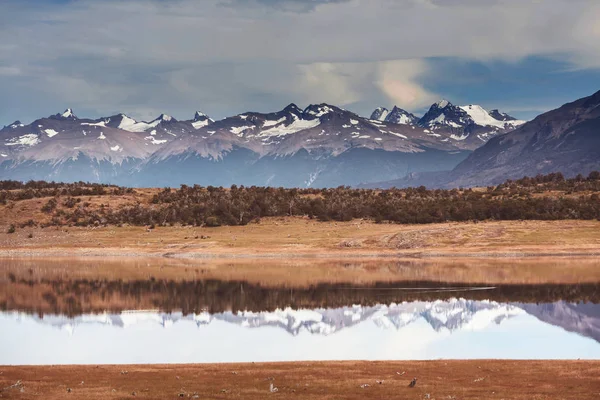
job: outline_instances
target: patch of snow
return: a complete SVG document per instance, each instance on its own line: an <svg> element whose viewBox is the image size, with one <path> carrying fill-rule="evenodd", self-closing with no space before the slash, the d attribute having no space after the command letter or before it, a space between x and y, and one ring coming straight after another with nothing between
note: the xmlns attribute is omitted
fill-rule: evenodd
<svg viewBox="0 0 600 400"><path fill-rule="evenodd" d="M334 111L333 109L327 106L322 106L318 107L317 111L313 110L308 111L308 114L318 117L320 117L324 115Z"/></svg>
<svg viewBox="0 0 600 400"><path fill-rule="evenodd" d="M265 120L263 124L263 127L270 127L276 125L285 121L287 117L283 117L278 120Z"/></svg>
<svg viewBox="0 0 600 400"><path fill-rule="evenodd" d="M451 134L450 137L451 138L458 141L462 141L466 139L469 135L467 134L459 136L460 135Z"/></svg>
<svg viewBox="0 0 600 400"><path fill-rule="evenodd" d="M99 139L103 140L107 138L106 137L103 133L104 132L101 132L98 138Z"/></svg>
<svg viewBox="0 0 600 400"><path fill-rule="evenodd" d="M23 127L25 125L21 123L19 124L13 124L9 126L13 129L15 129L19 127Z"/></svg>
<svg viewBox="0 0 600 400"><path fill-rule="evenodd" d="M239 115L240 118L244 120L245 120L249 117L246 115Z"/></svg>
<svg viewBox="0 0 600 400"><path fill-rule="evenodd" d="M445 122L445 113L444 115L443 113L434 119L429 122L431 123L435 123L444 124Z"/></svg>
<svg viewBox="0 0 600 400"><path fill-rule="evenodd" d="M292 134L299 131L316 127L321 123L319 119L310 120L306 120L297 118L289 125L278 126L262 131L259 136L280 136Z"/></svg>
<svg viewBox="0 0 600 400"><path fill-rule="evenodd" d="M362 135L357 138L362 139L370 138L370 135Z"/></svg>
<svg viewBox="0 0 600 400"><path fill-rule="evenodd" d="M93 126L106 127L106 123L110 121L104 121L104 120L97 123L81 123L81 125L89 126Z"/></svg>
<svg viewBox="0 0 600 400"><path fill-rule="evenodd" d="M138 122L124 114L121 114L122 119L118 126L119 129L125 130L131 132L143 132L151 128L155 128L159 123L160 125L161 119L158 119L150 123L142 122Z"/></svg>
<svg viewBox="0 0 600 400"><path fill-rule="evenodd" d="M6 154L2 153L1 152L0 156L4 157L8 157Z"/></svg>
<svg viewBox="0 0 600 400"><path fill-rule="evenodd" d="M122 151L122 148L118 145L116 145L109 148L111 149L109 150L114 151Z"/></svg>
<svg viewBox="0 0 600 400"><path fill-rule="evenodd" d="M344 124L343 126L342 124L342 128L347 128L345 129L350 128L351 128L351 125Z"/></svg>
<svg viewBox="0 0 600 400"><path fill-rule="evenodd" d="M153 136L149 136L145 137L145 140L149 140L150 142L151 143L156 145L163 144L167 142L167 140L158 140Z"/></svg>
<svg viewBox="0 0 600 400"><path fill-rule="evenodd" d="M406 115L402 114L398 120L395 122L399 124L404 124L406 125L411 123L411 119Z"/></svg>
<svg viewBox="0 0 600 400"><path fill-rule="evenodd" d="M58 132L52 129L45 129L44 132L46 133L48 137L52 137L58 134Z"/></svg>
<svg viewBox="0 0 600 400"><path fill-rule="evenodd" d="M150 133L151 136L155 136L157 132L156 130L152 130Z"/></svg>
<svg viewBox="0 0 600 400"><path fill-rule="evenodd" d="M65 118L74 117L74 116L73 112L71 108L69 108L65 110L66 111L62 113L61 116Z"/></svg>
<svg viewBox="0 0 600 400"><path fill-rule="evenodd" d="M8 142L4 145L9 146L22 145L33 146L39 143L40 141L38 135L34 134L27 134L19 137L8 140Z"/></svg>
<svg viewBox="0 0 600 400"><path fill-rule="evenodd" d="M356 125L360 122L357 120L351 119L350 122L352 125Z"/></svg>
<svg viewBox="0 0 600 400"><path fill-rule="evenodd" d="M504 128L508 125L514 127L524 124L527 121L522 121L518 120L514 121L502 121L498 120L493 117L484 109L478 105L468 105L466 106L460 106L460 108L466 112L477 125L484 126L492 126L500 128Z"/></svg>
<svg viewBox="0 0 600 400"><path fill-rule="evenodd" d="M406 136L402 134L390 131L388 133L401 138L406 139L407 139L407 136Z"/></svg>
<svg viewBox="0 0 600 400"><path fill-rule="evenodd" d="M380 115L378 121L385 121L386 118L390 112L390 110L380 107L375 111L379 111L380 113Z"/></svg>
<svg viewBox="0 0 600 400"><path fill-rule="evenodd" d="M216 131L207 131L210 135L211 133L211 135L216 133Z"/></svg>
<svg viewBox="0 0 600 400"><path fill-rule="evenodd" d="M446 100L445 99L438 101L436 104L438 108L444 108L448 106L449 102Z"/></svg>
<svg viewBox="0 0 600 400"><path fill-rule="evenodd" d="M248 129L254 129L254 127L252 126L242 126L238 127L231 127L230 132L236 135L241 136L242 132Z"/></svg>
<svg viewBox="0 0 600 400"><path fill-rule="evenodd" d="M210 122L207 118L207 120L192 122L192 126L196 129L199 129L204 127L208 125L209 125Z"/></svg>
<svg viewBox="0 0 600 400"><path fill-rule="evenodd" d="M382 141L383 139L379 137L375 138L374 140L378 141Z"/></svg>

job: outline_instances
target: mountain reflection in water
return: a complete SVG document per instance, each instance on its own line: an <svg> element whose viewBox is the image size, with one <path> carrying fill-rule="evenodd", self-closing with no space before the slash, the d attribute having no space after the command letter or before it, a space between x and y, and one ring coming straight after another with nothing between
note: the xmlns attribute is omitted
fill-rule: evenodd
<svg viewBox="0 0 600 400"><path fill-rule="evenodd" d="M3 338L0 344L0 364L157 363L328 360L348 359L381 360L454 358L522 358L534 359L569 358L600 358L600 305L559 302L548 304L526 304L471 300L453 298L449 300L404 302L369 306L354 305L335 308L298 309L286 308L272 311L204 312L185 314L181 312L127 311L116 313L85 314L74 317L30 314L15 311L0 313Z"/></svg>

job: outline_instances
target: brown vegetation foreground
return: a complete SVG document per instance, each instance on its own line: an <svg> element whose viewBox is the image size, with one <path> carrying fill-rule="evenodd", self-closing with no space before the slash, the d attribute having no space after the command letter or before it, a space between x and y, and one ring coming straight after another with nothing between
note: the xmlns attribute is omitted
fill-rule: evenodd
<svg viewBox="0 0 600 400"><path fill-rule="evenodd" d="M199 399L256 399L279 398L322 399L560 399L597 399L600 395L600 361L529 361L475 360L461 361L439 360L434 361L350 362L239 364L114 366L68 366L0 367L0 397L15 399L123 399L127 398L158 399L194 398ZM418 379L415 388L407 387L413 376ZM279 390L272 394L269 389L271 383Z"/></svg>
<svg viewBox="0 0 600 400"><path fill-rule="evenodd" d="M259 224L210 228L186 226L162 227L151 229L137 226L21 228L15 233L0 233L0 256L108 256L194 258L228 258L335 257L344 258L372 256L398 257L473 256L511 257L541 255L583 255L600 256L600 221L565 220L561 221L503 221L476 223L447 223L420 225L379 224L363 220L344 222L322 222L300 217L264 218Z"/></svg>

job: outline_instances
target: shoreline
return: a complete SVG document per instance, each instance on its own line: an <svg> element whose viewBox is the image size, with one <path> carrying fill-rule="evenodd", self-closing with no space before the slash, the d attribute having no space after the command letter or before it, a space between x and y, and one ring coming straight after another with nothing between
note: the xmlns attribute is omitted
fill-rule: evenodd
<svg viewBox="0 0 600 400"><path fill-rule="evenodd" d="M38 258L87 257L91 258L106 257L115 259L122 258L142 258L165 259L198 260L232 260L291 259L308 260L312 259L323 260L343 260L376 259L388 260L397 259L413 259L418 260L460 258L487 259L485 258L502 259L541 258L567 258L590 257L600 257L600 252L588 252L564 250L556 252L487 252L453 253L449 252L409 253L400 252L396 253L385 252L377 253L344 253L332 252L328 254L300 253L287 254L283 253L244 253L234 254L212 253L176 253L170 252L158 253L153 251L145 252L127 252L117 248L88 248L84 249L55 250L51 249L38 249L33 251L26 249L0 250L0 258Z"/></svg>
<svg viewBox="0 0 600 400"><path fill-rule="evenodd" d="M45 399L62 399L69 395L79 399L158 398L226 398L263 399L268 396L293 397L305 399L329 399L333 396L348 399L412 398L451 399L474 399L487 398L518 399L543 398L584 399L597 398L600 393L600 360L487 360L396 361L351 361L211 364L91 365L5 366L0 366L0 396L18 399L32 398L42 394ZM413 389L407 386L414 376L419 380ZM270 383L279 390L270 394Z"/></svg>

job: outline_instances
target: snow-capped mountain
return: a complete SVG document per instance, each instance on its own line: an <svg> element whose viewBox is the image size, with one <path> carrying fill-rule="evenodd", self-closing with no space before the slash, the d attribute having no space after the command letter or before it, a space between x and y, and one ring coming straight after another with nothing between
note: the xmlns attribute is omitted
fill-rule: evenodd
<svg viewBox="0 0 600 400"><path fill-rule="evenodd" d="M333 105L323 103L310 105L303 110L293 103L279 111L269 113L247 112L215 121L198 110L192 120L178 120L164 113L149 122L136 120L123 113L96 119L78 118L72 109L26 124L16 121L0 130L0 175L1 179L78 181L85 180L135 186L177 186L182 183L227 186L234 184L288 186L328 186L351 185L383 179L390 180L402 178L407 174L452 169L486 139L485 132L478 134L478 140L464 140L470 135L447 124L443 129L436 125L419 126L415 116L397 107L391 110L379 109L368 119ZM474 109L470 113L481 121L495 124L495 130L501 122ZM465 110L459 109L466 121L473 119ZM515 124L513 120L501 124ZM450 110L448 102L443 108Z"/></svg>
<svg viewBox="0 0 600 400"><path fill-rule="evenodd" d="M391 112L386 108L380 107L373 111L371 115L370 119L382 122L386 122L396 124L410 125L414 125L418 122L419 118L415 116L415 115L395 106L394 106Z"/></svg>
<svg viewBox="0 0 600 400"><path fill-rule="evenodd" d="M455 298L447 301L440 300L431 302L419 301L365 306L357 305L328 309L303 309L295 310L291 308L279 309L269 312L240 311L235 313L227 312L211 314L207 312L184 315L180 312L166 313L151 310L127 311L116 314L103 313L99 314L87 314L71 317L60 315L39 315L20 313L13 313L21 319L33 319L39 323L53 326L75 335L78 327L98 324L126 328L148 323L167 328L181 321L192 321L200 328L216 321L229 323L250 329L270 327L284 330L294 336L304 333L319 335L331 335L364 323L371 322L382 329L390 329L401 330L413 324L424 322L437 332L453 332L465 330L482 330L494 324L501 324L511 318L524 315L531 315L544 322L595 340L600 342L600 318L598 306L593 304L559 302L546 304L522 303L500 303L492 301L476 301Z"/></svg>
<svg viewBox="0 0 600 400"><path fill-rule="evenodd" d="M437 137L439 141L445 141L452 142L455 146L465 149L475 149L495 135L510 131L526 122L518 120L496 109L489 112L479 105L456 106L446 100L441 100L431 106L427 112L420 118L396 106L390 112L387 108L379 107L371 114L371 120L399 124L417 126L424 129L431 136Z"/></svg>
<svg viewBox="0 0 600 400"><path fill-rule="evenodd" d="M600 167L600 90L594 94L577 100L538 116L533 120L504 135L493 138L484 145L477 149L445 178L442 185L449 186L465 186L497 184L508 179L517 179L524 176L532 176L560 171L566 176L586 175Z"/></svg>
<svg viewBox="0 0 600 400"><path fill-rule="evenodd" d="M311 104L303 110L291 103L281 111L266 114L253 112L244 113L218 121L187 136L171 142L158 150L140 166L141 175L137 181L139 185L170 185L173 178L171 171L177 169L180 183L198 183L198 171L211 170L211 175L204 177L203 184L228 186L232 184L284 186L330 186L349 185L371 180L375 175L402 176L411 171L437 170L447 168L466 157L467 153L449 141L441 141L421 127L381 122L364 118L354 113L329 104Z"/></svg>
<svg viewBox="0 0 600 400"><path fill-rule="evenodd" d="M451 332L463 329L482 329L491 324L499 324L509 318L526 313L521 308L511 305L488 301L477 301L461 299L452 299L448 301L423 302L419 301L368 307L357 305L332 309L305 309L295 310L291 308L280 309L270 312L241 311L236 313L229 312L210 314L206 312L195 314L184 315L180 312L170 313L163 313L156 311L128 311L117 314L86 314L71 318L59 315L29 316L44 324L48 324L74 333L78 326L94 324L110 325L125 328L138 324L150 322L164 327L168 327L179 321L192 320L200 327L216 321L221 321L249 328L273 327L282 329L295 336L303 332L319 335L330 335L353 326L370 321L382 329L401 329L418 321L425 321L436 331L446 330Z"/></svg>
<svg viewBox="0 0 600 400"><path fill-rule="evenodd" d="M425 115L418 121L418 125L436 131L445 131L443 135L457 141L463 142L467 148L472 148L487 142L490 138L502 133L510 132L527 121L517 120L505 113L501 113L497 110L489 112L479 105L474 105L456 106L446 100L441 100L431 106Z"/></svg>

